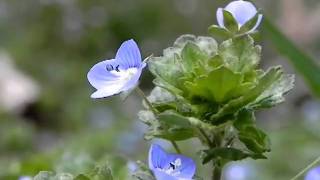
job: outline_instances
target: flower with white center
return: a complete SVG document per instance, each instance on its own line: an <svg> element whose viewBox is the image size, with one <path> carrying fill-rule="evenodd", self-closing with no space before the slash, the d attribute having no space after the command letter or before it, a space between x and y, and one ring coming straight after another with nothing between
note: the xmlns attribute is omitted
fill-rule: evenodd
<svg viewBox="0 0 320 180"><path fill-rule="evenodd" d="M147 65L142 60L139 48L135 41L131 39L132 40L125 41L120 47L117 52L115 59L107 60L98 63L91 68L87 75L88 80L93 87L98 90L91 95L92 98L103 98L118 94L122 92L130 90L134 88L137 84L142 72L142 69Z"/></svg>
<svg viewBox="0 0 320 180"><path fill-rule="evenodd" d="M149 155L149 167L150 169L153 173L157 180L191 180L194 175L196 170L196 166L194 162L191 158L178 154L171 154L164 151L159 145L154 144L150 146Z"/></svg>
<svg viewBox="0 0 320 180"><path fill-rule="evenodd" d="M304 179L307 180L320 180L320 166L316 167L312 169L309 171L308 172L305 177Z"/></svg>
<svg viewBox="0 0 320 180"><path fill-rule="evenodd" d="M237 0L230 3L224 8L218 8L216 15L217 17L218 25L223 28L225 28L224 22L224 18L223 13L224 10L232 14L232 15L238 24L238 27L239 29L249 21L254 18L257 14L258 12L255 6L250 2L241 0ZM252 32L256 30L260 24L262 20L263 16L262 14L258 14L258 18L256 23L253 27L253 28L248 31L248 33Z"/></svg>

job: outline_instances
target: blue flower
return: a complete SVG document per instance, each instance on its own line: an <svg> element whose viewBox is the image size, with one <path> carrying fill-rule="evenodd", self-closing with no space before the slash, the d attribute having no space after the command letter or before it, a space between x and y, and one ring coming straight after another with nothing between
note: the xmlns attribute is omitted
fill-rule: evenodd
<svg viewBox="0 0 320 180"><path fill-rule="evenodd" d="M194 175L196 170L196 166L193 160L192 159L182 155L176 154L171 154L164 151L159 145L154 144L150 146L149 155L149 167L150 169L153 173L157 180L191 180Z"/></svg>
<svg viewBox="0 0 320 180"><path fill-rule="evenodd" d="M98 63L91 68L87 75L88 80L93 87L98 90L92 94L90 98L102 98L107 97L118 94L122 92L127 91L134 88L137 84L142 72L142 70L146 65L142 60L141 56L140 51L135 41L131 39L122 43L116 54L115 59L107 60Z"/></svg>
<svg viewBox="0 0 320 180"><path fill-rule="evenodd" d="M217 17L218 25L223 28L225 28L224 23L223 9L224 10L230 12L238 23L238 27L239 29L246 23L254 17L258 13L256 8L251 2L240 0L236 1L234 1L230 3L224 8L218 8L217 13ZM252 29L248 31L248 33L252 32L257 29L260 24L264 15L260 14L258 15L258 19L255 25Z"/></svg>
<svg viewBox="0 0 320 180"><path fill-rule="evenodd" d="M316 167L312 169L309 171L308 172L306 176L305 175L305 180L320 180L320 166Z"/></svg>

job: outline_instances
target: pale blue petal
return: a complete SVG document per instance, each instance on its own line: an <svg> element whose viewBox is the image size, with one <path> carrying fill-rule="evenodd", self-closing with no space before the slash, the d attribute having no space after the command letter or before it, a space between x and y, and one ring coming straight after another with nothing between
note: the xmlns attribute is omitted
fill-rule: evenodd
<svg viewBox="0 0 320 180"><path fill-rule="evenodd" d="M166 164L170 164L169 163L167 159L168 154L158 145L156 144L152 144L149 150L149 161L148 159L149 167L152 171L153 170L157 168L163 169L166 165Z"/></svg>
<svg viewBox="0 0 320 180"><path fill-rule="evenodd" d="M260 15L259 13L258 18L256 25L247 33L250 33L256 30L261 23L262 19L263 19L263 15L261 13Z"/></svg>
<svg viewBox="0 0 320 180"><path fill-rule="evenodd" d="M245 23L251 19L256 15L257 11L256 7L250 2L246 1L238 0L239 1L234 1L228 4L225 8L225 10L231 13L234 17L240 26L244 25Z"/></svg>
<svg viewBox="0 0 320 180"><path fill-rule="evenodd" d="M183 155L175 154L170 154L168 158L168 159L170 162L174 162L175 160L180 159L181 161L181 166L177 167L178 168L174 171L179 171L180 173L178 177L180 178L191 179L195 175L196 169L196 165L194 161L190 158Z"/></svg>
<svg viewBox="0 0 320 180"><path fill-rule="evenodd" d="M153 173L156 178L156 180L179 180L179 178L177 177L172 176L168 174L157 169L155 169L154 168Z"/></svg>
<svg viewBox="0 0 320 180"><path fill-rule="evenodd" d="M119 63L122 68L127 69L133 67L140 68L141 66L141 54L139 49L138 46L135 41L131 39L122 43L122 44L118 50L115 58Z"/></svg>
<svg viewBox="0 0 320 180"><path fill-rule="evenodd" d="M103 98L111 96L116 95L122 92L122 89L125 84L125 82L119 81L119 82L111 84L108 85L104 87L99 89L91 95L91 98Z"/></svg>
<svg viewBox="0 0 320 180"><path fill-rule="evenodd" d="M140 69L137 69L137 73L132 76L130 80L128 80L124 86L123 85L122 91L126 91L132 89L137 85L142 72L142 68L138 68Z"/></svg>
<svg viewBox="0 0 320 180"><path fill-rule="evenodd" d="M106 60L98 63L91 68L87 75L88 80L89 82L94 88L99 89L107 86L111 84L117 83L119 79L119 77L111 73L107 70L107 67L108 65L117 66L117 64L116 60L112 59L113 60Z"/></svg>
<svg viewBox="0 0 320 180"><path fill-rule="evenodd" d="M224 28L225 27L224 24L223 9L224 8L218 8L216 13L217 19L218 24L219 26Z"/></svg>
<svg viewBox="0 0 320 180"><path fill-rule="evenodd" d="M316 167L310 170L305 177L305 179L303 180L320 180L320 166Z"/></svg>

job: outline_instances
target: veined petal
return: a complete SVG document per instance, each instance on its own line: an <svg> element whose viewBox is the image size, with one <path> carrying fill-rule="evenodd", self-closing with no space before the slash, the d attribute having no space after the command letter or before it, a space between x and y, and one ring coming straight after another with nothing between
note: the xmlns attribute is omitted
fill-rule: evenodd
<svg viewBox="0 0 320 180"><path fill-rule="evenodd" d="M89 82L94 88L99 89L107 86L111 84L115 84L119 80L119 76L117 76L109 71L107 69L108 66L111 66L115 68L117 66L115 58L111 60L106 60L98 63L91 68L87 75L87 78Z"/></svg>
<svg viewBox="0 0 320 180"><path fill-rule="evenodd" d="M149 167L152 171L153 170L157 168L163 169L161 168L163 168L169 163L167 159L167 154L160 146L156 144L152 144L149 150L149 160L148 158Z"/></svg>
<svg viewBox="0 0 320 180"><path fill-rule="evenodd" d="M223 9L224 8L218 8L216 13L218 25L221 27L225 27L224 24Z"/></svg>
<svg viewBox="0 0 320 180"><path fill-rule="evenodd" d="M131 39L122 43L122 44L118 50L115 58L117 61L122 67L122 68L127 69L133 67L140 68L141 66L141 54L139 49L138 46L135 41Z"/></svg>
<svg viewBox="0 0 320 180"><path fill-rule="evenodd" d="M257 11L256 7L250 2L241 0L237 0L239 1L234 1L228 4L225 8L225 10L231 13L233 13L232 14L239 24L241 26L251 19L256 15Z"/></svg>

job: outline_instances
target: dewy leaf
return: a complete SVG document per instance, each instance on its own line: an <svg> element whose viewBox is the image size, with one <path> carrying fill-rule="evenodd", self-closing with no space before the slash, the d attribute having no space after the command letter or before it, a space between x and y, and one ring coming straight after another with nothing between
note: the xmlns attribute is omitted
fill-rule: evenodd
<svg viewBox="0 0 320 180"><path fill-rule="evenodd" d="M224 102L232 97L231 91L236 88L240 85L242 79L242 75L239 73L234 73L228 69L223 66L219 68L210 72L208 76L203 76L196 79L191 83L187 83L186 85L189 89L192 95L200 96L208 99L214 102L218 102L219 103Z"/></svg>
<svg viewBox="0 0 320 180"><path fill-rule="evenodd" d="M281 67L274 67L270 69L269 68L268 72L263 75L256 86L250 91L246 94L236 99L232 100L221 108L218 112L209 118L213 121L219 121L219 117L220 118L226 115L234 113L238 111L250 103L254 101L275 82L280 79L283 73Z"/></svg>
<svg viewBox="0 0 320 180"><path fill-rule="evenodd" d="M257 109L262 108L269 108L285 101L284 95L287 93L294 87L294 82L295 80L294 75L284 75L269 88L256 99L256 101L251 104L250 103L250 107Z"/></svg>
<svg viewBox="0 0 320 180"><path fill-rule="evenodd" d="M314 94L320 97L320 65L316 63L317 62L308 55L301 50L281 32L278 29L268 18L265 18L264 21L262 30L263 29L267 35L267 39L271 41L276 49L282 54L288 58L291 62L297 71L302 74L307 83L308 83Z"/></svg>
<svg viewBox="0 0 320 180"><path fill-rule="evenodd" d="M223 10L223 16L224 24L225 28L232 32L232 33L236 33L239 29L238 24L236 20L231 13L225 10Z"/></svg>
<svg viewBox="0 0 320 180"><path fill-rule="evenodd" d="M244 36L239 37L231 39L230 39L221 43L219 47L219 54L223 59L225 63L225 65L233 71L236 72L240 72L245 73L253 71L257 66L259 64L261 53L261 48L260 46L256 46L254 45L254 41L250 36L246 35Z"/></svg>

